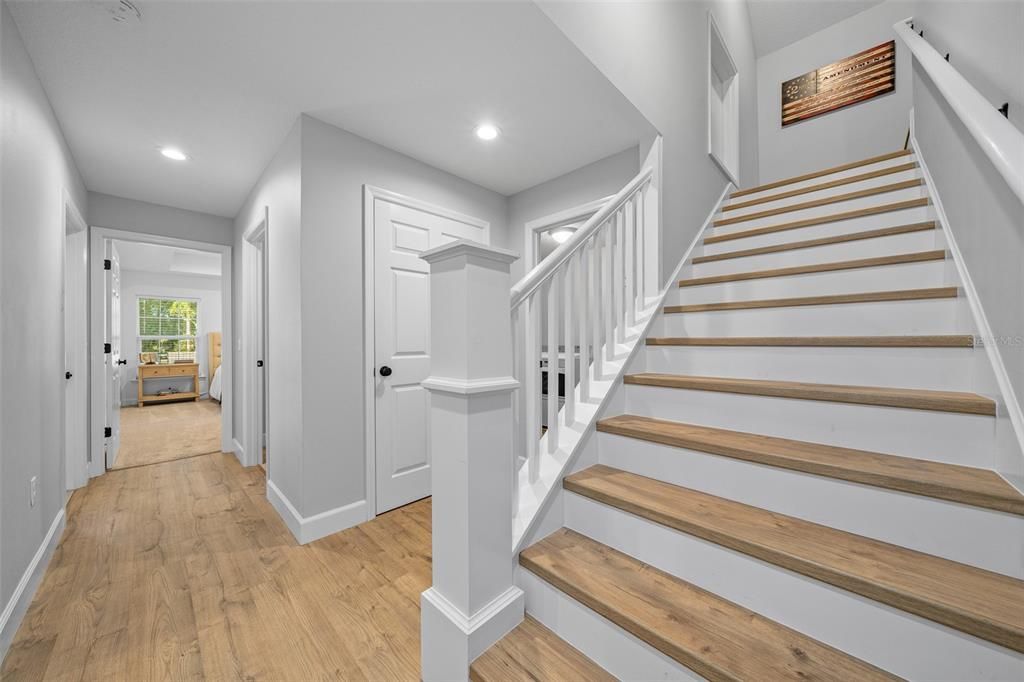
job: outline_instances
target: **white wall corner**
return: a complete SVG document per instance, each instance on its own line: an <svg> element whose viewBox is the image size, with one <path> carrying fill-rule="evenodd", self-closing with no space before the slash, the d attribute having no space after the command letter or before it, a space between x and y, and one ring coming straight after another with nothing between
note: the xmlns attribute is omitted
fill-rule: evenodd
<svg viewBox="0 0 1024 682"><path fill-rule="evenodd" d="M243 467L248 466L244 449L242 445L236 437L232 437L232 452L235 454L236 458Z"/></svg>
<svg viewBox="0 0 1024 682"><path fill-rule="evenodd" d="M291 502L273 482L267 479L267 499L278 513L299 544L306 544L362 523L367 520L365 500L361 500L307 517L302 516Z"/></svg>
<svg viewBox="0 0 1024 682"><path fill-rule="evenodd" d="M62 536L66 523L65 510L62 506L55 517L46 535L26 569L0 615L0 662L5 657L17 631L40 584L54 552Z"/></svg>
<svg viewBox="0 0 1024 682"><path fill-rule="evenodd" d="M424 682L461 681L468 680L469 665L480 655L514 628L523 620L525 611L525 597L522 590L513 585L474 614L465 615L434 588L428 589L421 594L421 659L423 663L421 678Z"/></svg>

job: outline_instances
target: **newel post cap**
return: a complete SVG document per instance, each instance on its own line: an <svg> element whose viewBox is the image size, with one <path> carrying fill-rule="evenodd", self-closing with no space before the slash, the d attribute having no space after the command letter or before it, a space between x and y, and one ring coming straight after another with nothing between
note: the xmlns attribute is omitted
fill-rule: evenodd
<svg viewBox="0 0 1024 682"><path fill-rule="evenodd" d="M425 251L420 254L420 258L431 264L463 256L471 256L494 261L499 263L510 264L519 258L518 254L509 250L490 246L466 239L460 239Z"/></svg>

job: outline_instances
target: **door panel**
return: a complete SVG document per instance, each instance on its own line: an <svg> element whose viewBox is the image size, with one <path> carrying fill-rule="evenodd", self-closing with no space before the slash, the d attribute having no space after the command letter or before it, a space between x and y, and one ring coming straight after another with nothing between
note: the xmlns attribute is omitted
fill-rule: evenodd
<svg viewBox="0 0 1024 682"><path fill-rule="evenodd" d="M419 385L430 374L430 355L429 266L418 257L422 252L457 239L467 239L487 243L486 223L472 219L462 220L378 197L374 199L374 242L375 360L376 512L380 513L430 495L429 426L429 393ZM382 366L390 367L392 374L384 378L379 371Z"/></svg>
<svg viewBox="0 0 1024 682"><path fill-rule="evenodd" d="M106 397L107 413L106 425L111 429L111 436L107 439L106 456L106 465L108 469L114 466L119 449L120 439L120 414L122 381L119 361L122 355L121 340L121 289L119 259L116 247L113 242L108 242L108 258L112 265L105 278L107 290L106 303L106 318L105 335L111 345L111 352L106 355L107 393Z"/></svg>

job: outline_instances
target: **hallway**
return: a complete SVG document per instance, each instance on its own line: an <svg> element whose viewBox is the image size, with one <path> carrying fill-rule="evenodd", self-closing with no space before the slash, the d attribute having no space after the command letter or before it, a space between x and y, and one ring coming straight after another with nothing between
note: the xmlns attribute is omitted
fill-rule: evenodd
<svg viewBox="0 0 1024 682"><path fill-rule="evenodd" d="M214 401L208 399L196 401L186 401L122 409L120 413L121 441L117 462L111 469L126 469L219 452L221 433L221 406Z"/></svg>
<svg viewBox="0 0 1024 682"><path fill-rule="evenodd" d="M266 500L264 476L258 468L243 469L231 454L216 454L110 473L76 492L68 503L69 525L0 671L4 682L25 680L280 679L415 680L419 678L419 595L430 583L430 501L425 500L394 511L363 525L299 547Z"/></svg>

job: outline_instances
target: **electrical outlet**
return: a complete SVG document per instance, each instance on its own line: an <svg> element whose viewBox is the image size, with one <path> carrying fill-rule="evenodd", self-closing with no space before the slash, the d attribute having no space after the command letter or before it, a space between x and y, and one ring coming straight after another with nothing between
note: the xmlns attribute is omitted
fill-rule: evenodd
<svg viewBox="0 0 1024 682"><path fill-rule="evenodd" d="M35 507L36 503L38 488L38 477L36 476L31 477L29 483L30 491L30 496L29 500L30 504L30 507Z"/></svg>

